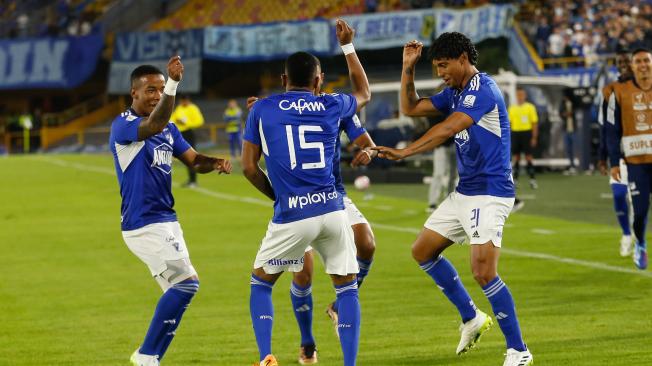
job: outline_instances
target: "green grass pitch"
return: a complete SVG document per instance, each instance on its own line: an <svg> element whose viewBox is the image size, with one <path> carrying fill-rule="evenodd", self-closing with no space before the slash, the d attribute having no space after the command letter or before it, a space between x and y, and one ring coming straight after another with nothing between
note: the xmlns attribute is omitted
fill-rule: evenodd
<svg viewBox="0 0 652 366"><path fill-rule="evenodd" d="M0 235L3 279L0 283L0 365L128 365L128 357L141 342L160 291L144 265L130 253L121 238L119 222L119 194L111 157L107 155L37 156L0 158ZM537 192L524 187L519 193L526 199L526 209L508 218L499 273L513 292L524 336L538 365L652 365L652 272L635 270L631 259L618 257L619 233L612 210L606 177L541 175ZM179 189L186 172L178 164L174 175L176 207L194 263L202 284L163 363L167 365L251 365L258 357L248 312L249 276L253 259L272 213L271 205L238 172L230 176L199 176L200 190ZM458 316L454 308L410 257L410 245L425 219L426 186L373 186L374 200L364 201L359 191L349 194L373 225L378 243L374 265L360 293L363 319L358 365L502 365L504 349L504 339L497 325L486 334L476 349L461 357L456 356ZM289 274L280 278L274 290L275 317L273 347L281 365L297 365L299 337L289 300ZM315 305L314 327L321 365L341 365L341 352L332 327L323 311L335 294L321 265L317 265L313 289ZM475 303L489 314L491 308L469 272L469 246L453 246L445 254L457 268Z"/></svg>

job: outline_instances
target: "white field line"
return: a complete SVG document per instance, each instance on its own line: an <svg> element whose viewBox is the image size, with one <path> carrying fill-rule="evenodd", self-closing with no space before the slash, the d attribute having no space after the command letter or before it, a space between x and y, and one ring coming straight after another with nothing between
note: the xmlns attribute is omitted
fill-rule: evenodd
<svg viewBox="0 0 652 366"><path fill-rule="evenodd" d="M597 269L605 271L631 274L652 278L652 272L637 270L633 268L627 268L605 264L600 262L596 262L563 257L542 253L511 249L505 248L501 248L501 252L507 254L522 257L544 260ZM211 197L233 201L247 203L262 206L270 207L273 205L270 201L249 197L245 197L212 191L201 187L191 189L191 190ZM111 169L109 169L71 162L55 158L35 157L33 160L49 163L64 167L85 171L114 175L116 173ZM408 233L416 235L420 233L421 229L376 223L370 223L375 228L392 231Z"/></svg>

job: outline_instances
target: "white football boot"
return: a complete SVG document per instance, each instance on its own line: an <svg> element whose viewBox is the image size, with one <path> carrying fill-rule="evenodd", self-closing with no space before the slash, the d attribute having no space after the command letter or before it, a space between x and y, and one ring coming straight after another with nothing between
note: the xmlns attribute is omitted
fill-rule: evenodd
<svg viewBox="0 0 652 366"><path fill-rule="evenodd" d="M150 355L140 354L138 349L130 356L130 361L133 366L159 366L158 357L154 355Z"/></svg>
<svg viewBox="0 0 652 366"><path fill-rule="evenodd" d="M632 255L633 249L634 241L631 235L624 235L621 237L620 244L620 255L623 257L627 257L631 255Z"/></svg>
<svg viewBox="0 0 652 366"><path fill-rule="evenodd" d="M533 365L533 357L529 350L522 351L518 351L510 347L507 351L505 360L503 366L526 366Z"/></svg>
<svg viewBox="0 0 652 366"><path fill-rule="evenodd" d="M480 310L476 310L476 317L460 325L459 329L461 333L461 338L456 351L458 355L465 353L475 346L475 344L479 341L482 334L491 328L493 324L492 318Z"/></svg>

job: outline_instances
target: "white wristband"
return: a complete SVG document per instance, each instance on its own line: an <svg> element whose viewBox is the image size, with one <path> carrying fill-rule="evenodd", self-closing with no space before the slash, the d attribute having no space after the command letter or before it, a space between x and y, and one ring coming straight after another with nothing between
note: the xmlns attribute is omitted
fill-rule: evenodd
<svg viewBox="0 0 652 366"><path fill-rule="evenodd" d="M176 94L177 87L179 83L179 82L174 80L170 78L168 78L165 85L164 89L164 93L170 96L175 96Z"/></svg>
<svg viewBox="0 0 652 366"><path fill-rule="evenodd" d="M349 44L341 45L342 52L343 50L344 55L346 55L356 52L352 43L347 43Z"/></svg>

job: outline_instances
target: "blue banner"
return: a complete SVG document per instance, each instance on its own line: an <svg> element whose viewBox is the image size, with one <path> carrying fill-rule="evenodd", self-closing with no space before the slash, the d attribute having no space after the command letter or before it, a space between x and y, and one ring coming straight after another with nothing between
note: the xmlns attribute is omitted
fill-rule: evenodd
<svg viewBox="0 0 652 366"><path fill-rule="evenodd" d="M167 63L173 55L180 55L185 69L183 79L178 88L179 92L198 93L201 87L201 62L203 51L203 29L193 29L195 30L177 31L145 32L125 33L116 36L113 57L110 70L108 92L114 94L127 94L130 90L130 83L129 76L132 70L143 64L151 64L166 72Z"/></svg>
<svg viewBox="0 0 652 366"><path fill-rule="evenodd" d="M244 26L229 26L209 27L205 29L204 40L204 58L228 61L258 61L284 58L297 51L304 51L319 55L328 55L332 54L334 27L328 20L307 21L263 24Z"/></svg>
<svg viewBox="0 0 652 366"><path fill-rule="evenodd" d="M68 88L73 88L79 85L89 78L95 70L103 45L103 36L98 34L79 37L39 38L32 38L17 40L8 40L0 41L0 89Z"/></svg>
<svg viewBox="0 0 652 366"><path fill-rule="evenodd" d="M486 6L465 10L438 9L436 21L436 35L454 31L463 33L469 37L473 42L479 42L485 39L508 36L509 32L512 27L513 16L515 12L515 8L511 5L486 5Z"/></svg>
<svg viewBox="0 0 652 366"><path fill-rule="evenodd" d="M424 10L393 12L342 17L356 31L354 41L356 49L381 49L395 47L401 47L410 40L419 40L426 44L430 44L431 38L434 32L435 22L435 10L431 9Z"/></svg>

